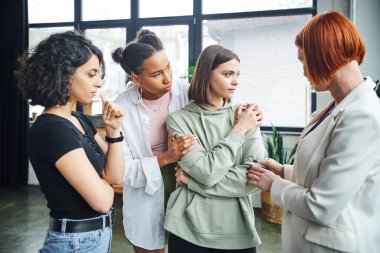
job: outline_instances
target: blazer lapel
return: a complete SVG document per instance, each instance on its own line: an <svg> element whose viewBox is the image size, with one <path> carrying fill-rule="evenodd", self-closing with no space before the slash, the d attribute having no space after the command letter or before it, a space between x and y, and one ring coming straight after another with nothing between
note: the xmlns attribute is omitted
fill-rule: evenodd
<svg viewBox="0 0 380 253"><path fill-rule="evenodd" d="M318 135L310 133L309 135L305 136L305 135L310 127L312 125L323 116L334 101L333 100L314 118L311 121L301 134L299 145L307 144L306 150L308 149L310 159L309 161L303 160L299 167L302 171L298 171L296 176L297 182L309 188L313 182L319 175L320 165L325 156L326 151L331 141L331 135L340 117L347 107L349 107L357 98L366 94L371 87L367 82L372 82L369 78L363 83L361 84L353 90L332 110L328 125L322 125L317 127L314 131L318 130ZM315 147L310 146L315 144ZM321 130L317 128L322 127ZM301 150L301 157L303 154Z"/></svg>

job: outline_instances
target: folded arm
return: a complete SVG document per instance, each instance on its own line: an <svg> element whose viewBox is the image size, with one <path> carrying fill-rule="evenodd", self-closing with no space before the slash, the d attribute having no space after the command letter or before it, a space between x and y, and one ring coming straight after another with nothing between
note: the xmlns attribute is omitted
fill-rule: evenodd
<svg viewBox="0 0 380 253"><path fill-rule="evenodd" d="M207 187L198 182L194 179L190 178L188 185L189 189L196 192L201 195L212 198L217 197L242 197L247 196L258 190L256 189L258 188L247 185L247 169L251 167L253 163L252 160L262 160L267 158L267 154L262 138L261 133L259 127L247 133L246 140L243 145L243 163L239 165L234 166L230 168L221 180L211 187Z"/></svg>
<svg viewBox="0 0 380 253"><path fill-rule="evenodd" d="M234 166L235 162L235 158L245 139L242 135L232 129L226 136L225 138L220 141L210 150L206 150L203 146L198 143L194 145L193 149L185 155L182 158L178 163L183 170L187 173L195 180L206 187L209 187L214 185L221 180L230 168ZM167 122L169 132L176 132L178 136L182 136L191 132L189 128L185 130L179 127L173 118L170 115Z"/></svg>

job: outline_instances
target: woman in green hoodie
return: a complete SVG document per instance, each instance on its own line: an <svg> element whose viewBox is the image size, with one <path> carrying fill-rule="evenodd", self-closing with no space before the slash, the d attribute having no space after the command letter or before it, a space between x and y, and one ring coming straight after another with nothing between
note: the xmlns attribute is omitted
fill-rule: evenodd
<svg viewBox="0 0 380 253"><path fill-rule="evenodd" d="M240 61L238 56L233 52L218 45L213 45L206 48L199 57L189 91L189 100L192 102L180 110L171 114L167 121L168 131L177 133L177 137L189 134L196 135L198 141L190 152L183 156L179 163L180 168L176 172L178 187L171 195L167 207L165 229L171 233L169 239L169 253L204 252L256 252L255 247L261 242L255 228L254 214L250 196L256 189L247 185L247 170L251 165L253 160L266 159L266 153L259 127L260 121L255 105L232 105L231 100L238 85L237 78L240 71Z"/></svg>

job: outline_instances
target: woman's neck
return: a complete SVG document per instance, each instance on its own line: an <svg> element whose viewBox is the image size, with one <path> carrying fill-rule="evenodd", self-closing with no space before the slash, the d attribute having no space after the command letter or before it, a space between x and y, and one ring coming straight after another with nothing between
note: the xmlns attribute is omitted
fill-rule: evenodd
<svg viewBox="0 0 380 253"><path fill-rule="evenodd" d="M218 109L223 107L225 103L225 99L221 98L219 99L210 99L209 105L208 103L206 106L212 109Z"/></svg>
<svg viewBox="0 0 380 253"><path fill-rule="evenodd" d="M329 86L329 90L336 103L337 104L341 102L349 93L359 85L364 82L364 80L357 61L352 61L339 69L335 75L335 79L331 81Z"/></svg>
<svg viewBox="0 0 380 253"><path fill-rule="evenodd" d="M51 107L47 108L44 109L43 113L55 114L62 117L67 118L71 118L71 113L75 105L75 103L71 102L69 102L65 105L55 105Z"/></svg>

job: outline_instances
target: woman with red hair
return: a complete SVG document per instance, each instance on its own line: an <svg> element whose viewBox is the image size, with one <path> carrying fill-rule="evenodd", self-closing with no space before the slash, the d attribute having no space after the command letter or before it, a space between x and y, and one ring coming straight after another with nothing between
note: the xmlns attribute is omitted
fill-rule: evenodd
<svg viewBox="0 0 380 253"><path fill-rule="evenodd" d="M286 209L282 225L282 245L284 253L309 252L378 252L380 248L380 196L380 154L380 101L373 90L374 82L369 78L364 78L359 67L363 60L365 52L365 47L360 34L351 21L337 12L332 11L316 15L303 28L296 37L296 45L298 49L298 58L303 65L304 73L316 91L329 91L333 99L305 128L300 136L294 166L282 165L271 159L259 162L269 170L253 166L249 171L250 184L270 193L272 198Z"/></svg>

